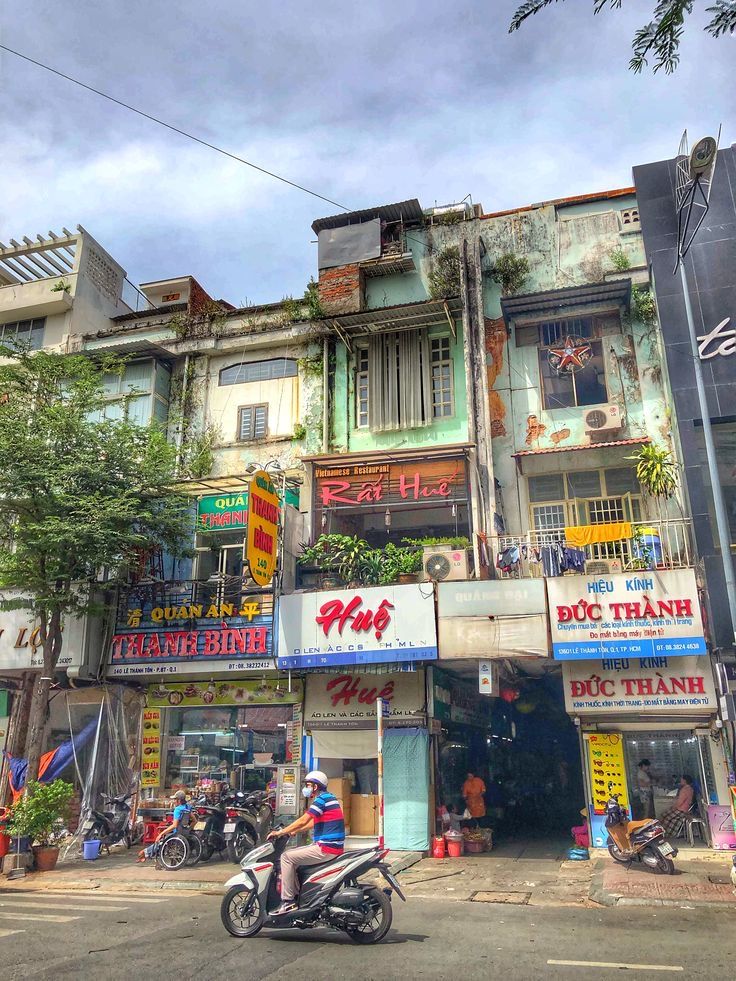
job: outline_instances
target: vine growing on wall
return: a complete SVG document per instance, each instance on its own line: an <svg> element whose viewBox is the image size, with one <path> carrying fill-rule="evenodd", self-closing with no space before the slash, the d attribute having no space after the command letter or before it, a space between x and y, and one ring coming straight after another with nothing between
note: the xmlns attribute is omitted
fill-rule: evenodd
<svg viewBox="0 0 736 981"><path fill-rule="evenodd" d="M196 315L185 312L179 312L172 315L165 324L174 332L177 339L181 341L194 337L221 336L224 330L227 317L225 312L219 304L214 301L207 301Z"/></svg>
<svg viewBox="0 0 736 981"><path fill-rule="evenodd" d="M630 260L627 254L623 248L619 247L611 249L608 253L608 256L615 270L621 272L629 270L631 266Z"/></svg>
<svg viewBox="0 0 736 981"><path fill-rule="evenodd" d="M652 328L656 321L656 306L654 296L650 290L635 286L632 287L631 296L632 305L634 313L636 319L648 328Z"/></svg>

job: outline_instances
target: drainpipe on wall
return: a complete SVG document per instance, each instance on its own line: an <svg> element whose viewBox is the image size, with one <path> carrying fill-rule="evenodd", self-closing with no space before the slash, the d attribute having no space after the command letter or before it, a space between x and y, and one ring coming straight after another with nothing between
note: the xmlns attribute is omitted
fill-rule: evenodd
<svg viewBox="0 0 736 981"><path fill-rule="evenodd" d="M328 337L323 338L323 398L322 421L322 453L329 453L329 346Z"/></svg>

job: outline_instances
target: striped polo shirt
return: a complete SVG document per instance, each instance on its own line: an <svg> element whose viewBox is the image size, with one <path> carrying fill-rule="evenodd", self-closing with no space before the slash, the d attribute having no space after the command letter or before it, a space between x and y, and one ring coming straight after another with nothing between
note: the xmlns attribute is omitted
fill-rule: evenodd
<svg viewBox="0 0 736 981"><path fill-rule="evenodd" d="M316 796L308 808L308 813L314 817L313 841L320 846L324 853L334 855L339 855L344 851L345 829L344 815L340 803L336 797L327 791L323 791Z"/></svg>

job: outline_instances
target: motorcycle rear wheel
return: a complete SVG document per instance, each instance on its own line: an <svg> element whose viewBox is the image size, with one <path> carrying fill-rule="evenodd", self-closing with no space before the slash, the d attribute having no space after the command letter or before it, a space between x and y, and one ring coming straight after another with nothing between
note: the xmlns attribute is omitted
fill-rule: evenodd
<svg viewBox="0 0 736 981"><path fill-rule="evenodd" d="M239 864L247 854L251 850L255 847L255 842L253 838L244 828L239 828L227 842L227 851L229 860L235 864Z"/></svg>
<svg viewBox="0 0 736 981"><path fill-rule="evenodd" d="M372 887L364 890L367 898L365 905L370 906L372 914L368 921L359 927L346 930L347 935L356 943L362 945L371 945L380 942L387 935L392 923L392 906L389 898L380 888Z"/></svg>
<svg viewBox="0 0 736 981"><path fill-rule="evenodd" d="M662 855L656 847L646 848L642 856L646 865L651 868L655 868L657 872L664 874L671 875L675 874L676 869L673 861L669 857Z"/></svg>
<svg viewBox="0 0 736 981"><path fill-rule="evenodd" d="M227 931L232 935L239 938L246 938L254 936L260 931L265 920L265 913L257 895L253 896L246 912L245 905L251 896L251 890L241 885L235 885L224 895L221 907L221 920Z"/></svg>

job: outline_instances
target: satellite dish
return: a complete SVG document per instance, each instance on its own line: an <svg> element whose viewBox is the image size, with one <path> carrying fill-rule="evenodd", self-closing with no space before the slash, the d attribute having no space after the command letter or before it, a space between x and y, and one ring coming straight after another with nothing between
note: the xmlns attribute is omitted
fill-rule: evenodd
<svg viewBox="0 0 736 981"><path fill-rule="evenodd" d="M689 163L689 175L692 180L701 176L711 168L715 160L717 149L717 143L715 139L711 137L705 137L697 142L690 154Z"/></svg>

